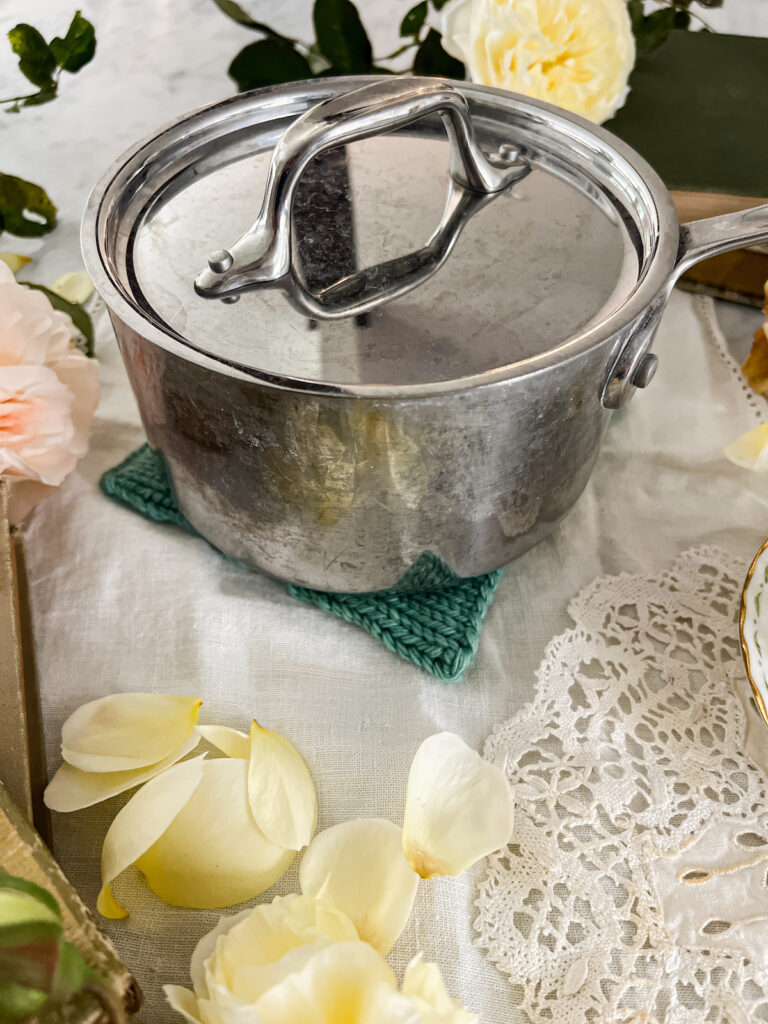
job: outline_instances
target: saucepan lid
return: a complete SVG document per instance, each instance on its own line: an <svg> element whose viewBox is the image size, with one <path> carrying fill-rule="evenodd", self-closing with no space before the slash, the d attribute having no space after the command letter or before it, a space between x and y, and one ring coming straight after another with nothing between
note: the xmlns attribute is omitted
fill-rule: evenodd
<svg viewBox="0 0 768 1024"><path fill-rule="evenodd" d="M648 164L608 133L551 106L480 86L417 78L328 78L247 93L200 110L158 132L122 157L94 190L84 219L83 244L88 269L113 312L150 340L193 358L213 358L219 365L284 387L352 394L385 395L439 392L514 377L568 358L633 321L662 287L677 248L676 221L668 194Z"/></svg>

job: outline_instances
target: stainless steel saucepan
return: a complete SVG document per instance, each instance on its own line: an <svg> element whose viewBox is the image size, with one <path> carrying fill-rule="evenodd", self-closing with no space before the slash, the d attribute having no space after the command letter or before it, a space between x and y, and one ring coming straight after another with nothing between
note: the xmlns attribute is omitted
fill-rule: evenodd
<svg viewBox="0 0 768 1024"><path fill-rule="evenodd" d="M650 382L657 361L650 344L672 285L687 266L717 253L768 238L768 206L680 227L669 194L655 172L631 149L602 129L548 105L486 87L419 78L326 78L247 93L190 114L134 147L111 168L94 190L85 213L82 236L86 267L107 304L150 443L165 459L180 509L201 534L225 553L280 579L323 590L358 592L429 586L436 579L478 575L506 564L548 534L575 502L590 476L609 414Z"/></svg>

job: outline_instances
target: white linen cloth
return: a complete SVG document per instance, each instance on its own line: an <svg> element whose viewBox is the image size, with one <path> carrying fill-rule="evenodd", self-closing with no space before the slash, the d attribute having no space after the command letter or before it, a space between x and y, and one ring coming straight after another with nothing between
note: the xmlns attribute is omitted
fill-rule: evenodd
<svg viewBox="0 0 768 1024"><path fill-rule="evenodd" d="M697 313L711 306L675 292L656 339L661 368L651 386L614 419L592 479L579 504L554 535L508 569L488 614L476 663L460 685L443 685L388 652L369 634L292 600L280 585L229 564L201 541L146 520L100 495L97 478L143 440L139 419L106 319L100 318L97 341L103 391L89 455L75 475L37 509L26 528L38 666L50 768L56 767L61 723L80 703L117 690L146 690L198 694L205 700L201 720L246 728L251 716L287 734L305 755L318 787L321 828L356 815L401 818L408 766L419 741L434 731L452 728L479 749L494 726L519 712L533 696L535 671L550 638L570 626L566 605L590 581L603 574L658 572L691 545L716 544L732 554L738 574L767 534L766 481L726 462L722 446L759 421L761 406L747 397L732 366ZM100 47L94 64L63 83L61 99L3 122L3 170L42 181L62 208L61 225L46 243L33 275L42 282L78 265L77 222L88 189L116 154L165 120L232 91L224 73L230 56L252 39L204 0L180 6L161 0L125 0L120 4L93 3ZM473 924L482 865L461 878L422 884L411 923L393 953L398 971L417 949L441 965L450 990L489 1024L503 1024L520 1018L512 985L475 946ZM131 918L106 927L147 993L140 1024L171 1021L159 988L164 982L187 984L190 951L219 915L168 908L154 898L135 871L115 888L131 909ZM54 850L66 872L92 907L99 887L99 844L121 800L54 820ZM45 0L14 0L0 17L2 30L21 19L61 32L62 6ZM372 27L395 24L390 5L366 5ZM295 889L295 868L274 891ZM755 747L765 739L756 727Z"/></svg>
<svg viewBox="0 0 768 1024"><path fill-rule="evenodd" d="M205 700L201 720L246 728L251 716L287 734L305 755L318 787L321 828L357 815L384 816L400 822L409 761L422 738L443 728L457 731L478 748L492 728L520 710L532 696L534 672L549 639L568 625L566 602L594 577L608 573L658 571L691 544L714 543L733 553L735 574L741 574L766 530L765 481L733 466L722 457L722 446L759 419L727 360L693 309L696 302L706 312L711 304L674 293L656 344L662 362L654 384L614 420L593 478L579 504L553 536L507 569L487 618L477 661L460 685L443 685L391 654L367 633L293 601L279 584L236 568L202 542L172 527L156 525L104 498L96 487L100 474L143 440L134 404L105 321L98 332L104 394L91 450L79 473L36 510L26 532L38 662L50 766L57 765L60 724L78 704L109 692L136 689L198 694ZM484 872L481 866L459 879L423 883L411 923L393 954L399 969L417 949L441 964L451 990L490 1024L517 1019L510 986L474 945L476 884ZM147 992L147 1004L139 1021L172 1020L159 992L162 983L186 983L190 950L219 915L168 908L153 897L134 870L116 889L133 913L106 928ZM99 888L99 845L118 804L114 802L54 820L54 847L65 870L91 906ZM296 889L295 868L274 891Z"/></svg>

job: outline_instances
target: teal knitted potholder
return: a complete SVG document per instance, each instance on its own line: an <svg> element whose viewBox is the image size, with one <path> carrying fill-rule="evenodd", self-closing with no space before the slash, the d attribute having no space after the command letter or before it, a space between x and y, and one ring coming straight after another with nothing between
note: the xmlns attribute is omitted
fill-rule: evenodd
<svg viewBox="0 0 768 1024"><path fill-rule="evenodd" d="M503 570L498 570L481 576L464 579L457 577L443 561L433 554L425 553L407 573L407 584L433 587L416 593L392 592L356 595L327 593L292 585L288 587L291 595L361 627L376 637L390 650L444 681L456 682L473 662L479 643L481 626ZM172 523L196 534L176 505L169 476L162 456L145 444L101 477L100 485L104 493L156 521Z"/></svg>

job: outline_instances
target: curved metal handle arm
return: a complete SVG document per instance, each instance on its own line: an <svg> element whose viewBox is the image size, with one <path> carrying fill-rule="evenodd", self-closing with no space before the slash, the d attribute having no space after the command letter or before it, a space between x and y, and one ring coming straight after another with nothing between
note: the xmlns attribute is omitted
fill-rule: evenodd
<svg viewBox="0 0 768 1024"><path fill-rule="evenodd" d="M467 221L482 207L493 199L495 193L481 193L466 190L451 182L442 218L439 225L425 245L420 249L351 274L323 289L316 295L305 289L297 278L291 278L293 286L289 291L292 300L303 312L316 319L332 320L361 314L410 291L431 277L446 261Z"/></svg>
<svg viewBox="0 0 768 1024"><path fill-rule="evenodd" d="M235 295L250 288L277 283L292 272L291 233L291 214L296 188L303 172L312 159L326 150L404 126L430 113L439 113L445 123L450 145L450 173L453 181L464 188L484 195L497 193L526 174L530 168L521 159L504 166L495 166L484 154L475 140L467 102L463 94L448 83L416 78L377 82L318 104L295 121L284 134L274 151L261 210L255 223L231 248L214 254L195 282L195 290L204 297L219 298Z"/></svg>
<svg viewBox="0 0 768 1024"><path fill-rule="evenodd" d="M713 256L745 246L761 242L768 241L768 204L736 212L691 222L681 226L680 243L677 262L675 268L675 279L696 263Z"/></svg>

